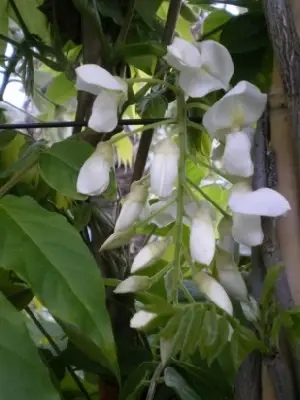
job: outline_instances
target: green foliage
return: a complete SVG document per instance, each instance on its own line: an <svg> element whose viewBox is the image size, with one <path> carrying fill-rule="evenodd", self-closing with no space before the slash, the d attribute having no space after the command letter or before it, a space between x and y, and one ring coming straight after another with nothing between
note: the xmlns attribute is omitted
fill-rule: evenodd
<svg viewBox="0 0 300 400"><path fill-rule="evenodd" d="M128 99L118 106L118 118L165 118L176 109L177 115L167 129L179 148L180 182L176 181L176 215L168 226L157 228L149 216L145 223L142 209L130 230L116 234L126 236L125 246L108 251L99 251L103 243L113 231L116 217L123 205L126 216L131 216L132 208L125 208L123 195L129 188L130 177L120 176L119 171L110 168L108 187L101 195L89 198L77 192L76 184L80 169L99 141L113 140L114 167L131 167L136 160L135 173L139 173L141 149L134 160L137 134L131 139L129 130L119 126L112 132L93 132L88 128L68 139L64 128L32 131L2 130L0 134L0 324L0 397L4 399L64 399L102 398L107 386L119 395L120 400L132 400L149 397L149 387L154 400L228 400L234 398L234 384L239 368L248 355L255 350L268 355L278 351L283 328L293 348L300 340L300 309L280 310L273 290L282 267L277 266L268 270L256 318L250 325L241 311L241 304L235 301L232 316L218 308L197 289L193 278L203 267L214 277L218 277L215 258L206 266L192 260L189 249L192 220L180 202L187 195L196 202L204 199L213 205L217 217L213 224L217 239L217 226L222 215L231 212L228 206L229 188L219 177L210 157L214 143L200 122L206 110L225 94L221 89L199 99L178 95L178 71L167 64L165 56L171 36L177 35L185 40L216 40L229 49L235 69L230 85L246 79L267 92L270 86L274 57L260 0L232 0L216 2L249 8L244 14L235 16L224 10L216 9L214 0L190 0L183 2L176 21L172 15L174 3L169 0L65 0L63 6L60 0L2 0L0 7L0 33L14 50L5 63L3 56L8 43L0 38L0 64L3 68L0 98L12 80L21 79L25 92L38 109L34 119L45 121L71 119L88 121L93 100L88 93L77 93L75 86L75 68L84 63L99 63L113 75L128 81ZM134 294L115 294L114 289L129 273L132 256L130 239L135 234L146 235L144 245L155 236L172 240L160 259L137 273L152 282L149 288ZM133 330L133 312L141 310L141 320L153 313L151 321L143 325ZM53 325L63 333L64 348L57 339ZM204 10L209 12L199 29ZM30 119L30 110L28 106L23 117ZM199 118L197 123L188 120L185 116ZM151 204L162 198L147 197ZM207 239L199 235L199 246ZM7 118L1 108L1 122Z"/></svg>
<svg viewBox="0 0 300 400"><path fill-rule="evenodd" d="M174 368L169 367L165 369L164 374L164 380L167 386L173 388L175 392L179 395L180 399L185 400L201 400L201 397L189 386L185 380Z"/></svg>
<svg viewBox="0 0 300 400"><path fill-rule="evenodd" d="M0 394L2 398L11 399L21 398L25 400L36 398L43 400L59 400L60 397L50 380L49 374L46 367L39 357L38 352L31 339L25 324L24 318L8 301L0 292L0 321L1 325L0 346L0 363L1 367L0 384ZM12 384L12 377L16 377Z"/></svg>
<svg viewBox="0 0 300 400"><path fill-rule="evenodd" d="M80 332L84 333L97 347L102 356L101 361L109 367L113 372L117 373L116 358L113 338L108 319L108 315L103 303L104 293L103 284L92 256L82 242L79 235L66 221L63 217L46 211L31 199L27 197L21 198L6 196L0 200L0 219L3 226L0 236L0 244L3 249L0 258L0 264L6 269L12 270L20 275L29 285L37 296L49 310L53 314L59 319L73 325ZM10 252L11 246L15 247L16 251Z"/></svg>

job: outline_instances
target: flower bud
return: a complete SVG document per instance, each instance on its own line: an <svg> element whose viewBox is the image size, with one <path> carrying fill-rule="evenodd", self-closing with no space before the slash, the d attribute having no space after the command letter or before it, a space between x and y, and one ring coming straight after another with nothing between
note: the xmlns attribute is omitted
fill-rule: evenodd
<svg viewBox="0 0 300 400"><path fill-rule="evenodd" d="M160 197L164 198L170 196L172 193L178 173L179 148L171 139L167 138L160 141L156 146L154 150L154 155L151 167L150 177L151 181L151 189L152 193Z"/></svg>
<svg viewBox="0 0 300 400"><path fill-rule="evenodd" d="M148 190L146 186L142 184L138 183L133 183L131 187L131 191L126 198L123 205L119 216L116 222L115 228L115 232L128 230L139 218L141 213L144 208L148 195Z"/></svg>
<svg viewBox="0 0 300 400"><path fill-rule="evenodd" d="M151 282L150 278L149 278L145 276L131 276L129 277L123 281L115 288L114 293L119 294L135 292L143 291L149 287Z"/></svg>
<svg viewBox="0 0 300 400"><path fill-rule="evenodd" d="M103 193L107 188L109 184L110 176L110 170L113 165L113 150L112 145L108 142L99 142L94 152L85 162L81 168L78 176L77 183L77 190L79 193L86 194L92 196L97 196Z"/></svg>
<svg viewBox="0 0 300 400"><path fill-rule="evenodd" d="M169 244L169 242L167 239L163 239L163 240L150 243L143 247L139 253L135 256L131 269L131 273L135 273L137 271L141 269L143 269L153 264L154 263L162 256L166 249Z"/></svg>
<svg viewBox="0 0 300 400"><path fill-rule="evenodd" d="M134 329L139 329L143 328L149 324L157 315L157 314L149 312L142 310L140 310L134 314L130 321L130 327Z"/></svg>
<svg viewBox="0 0 300 400"><path fill-rule="evenodd" d="M240 301L247 301L248 293L246 285L242 276L235 263L231 254L222 251L218 251L216 258L216 265L218 272L219 281L225 289L229 295L236 299Z"/></svg>
<svg viewBox="0 0 300 400"><path fill-rule="evenodd" d="M110 250L118 248L125 245L129 243L134 234L134 230L128 230L130 231L120 232L116 232L109 236L106 240L102 245L100 249L100 251L106 250Z"/></svg>
<svg viewBox="0 0 300 400"><path fill-rule="evenodd" d="M212 261L214 256L215 250L215 237L212 216L213 211L211 207L207 202L203 201L201 208L197 211L195 216L192 222L190 238L190 250L192 258L197 262L205 265L209 265Z"/></svg>
<svg viewBox="0 0 300 400"><path fill-rule="evenodd" d="M213 277L202 271L201 271L196 274L194 279L199 289L202 293L219 307L224 310L231 315L233 314L233 307L229 297L224 289Z"/></svg>

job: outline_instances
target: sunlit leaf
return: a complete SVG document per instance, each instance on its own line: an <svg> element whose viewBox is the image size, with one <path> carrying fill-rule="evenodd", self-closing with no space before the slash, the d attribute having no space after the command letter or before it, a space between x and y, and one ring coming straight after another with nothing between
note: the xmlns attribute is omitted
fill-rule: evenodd
<svg viewBox="0 0 300 400"><path fill-rule="evenodd" d="M126 137L116 142L115 145L117 152L118 161L118 165L121 166L122 164L126 167L131 167L133 163L133 145L131 141L128 137Z"/></svg>
<svg viewBox="0 0 300 400"><path fill-rule="evenodd" d="M78 232L60 215L49 212L42 208L32 199L28 197L19 198L9 195L0 199L0 220L2 228L0 234L0 264L3 268L14 271L29 284L36 295L55 317L72 325L80 332L84 333L85 337L90 340L102 355L101 363L105 365L117 374L115 347L109 317L106 309L104 287L98 268L91 254L83 242Z"/></svg>

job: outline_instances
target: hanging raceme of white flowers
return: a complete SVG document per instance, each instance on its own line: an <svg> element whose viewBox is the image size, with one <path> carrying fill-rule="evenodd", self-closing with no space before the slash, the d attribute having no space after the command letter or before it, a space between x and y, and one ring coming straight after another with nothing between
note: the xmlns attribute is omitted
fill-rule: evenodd
<svg viewBox="0 0 300 400"><path fill-rule="evenodd" d="M290 208L288 201L276 191L266 188L252 191L250 181L254 169L251 153L252 140L247 129L258 121L265 109L267 96L251 83L242 81L231 89L230 82L234 72L234 65L230 54L224 46L211 40L193 44L176 37L167 50L165 60L178 74L178 86L173 86L163 81L159 82L173 89L177 99L177 119L165 122L178 124L178 137L168 137L160 141L155 148L150 174L132 185L115 226L115 231L102 246L102 250L112 249L128 243L135 233L136 228L151 223L163 228L175 222L167 237L146 244L136 256L131 267L131 276L117 286L115 293L123 293L144 291L171 270L175 271L175 292L180 284L182 255L190 267L192 276L200 291L211 301L231 315L233 310L229 295L244 303L250 300L245 283L235 262L234 253L237 244L252 246L261 245L263 238L261 216L276 217L286 214ZM199 200L198 187L185 178L185 162L189 157L186 144L186 127L188 123L186 98L201 98L212 92L221 89L227 93L205 112L203 119L203 126L212 139L216 139L225 145L221 163L228 177L233 176L236 183L232 186L227 210L222 210L208 197L204 200ZM110 132L117 126L119 111L127 98L127 88L134 80L122 80L96 65L83 65L77 69L77 88L96 95L88 126L97 132ZM121 133L113 136L109 141L99 143L95 151L82 167L78 176L77 187L78 192L92 196L99 195L107 189L113 164L113 147L115 142L132 133ZM157 262L172 243L175 248L175 261L151 278L137 274ZM142 328L156 315L140 309L132 319L131 327ZM182 225L190 227L189 249L182 250ZM222 211L223 217L218 226L219 237L216 241L216 213ZM210 268L214 259L219 280L211 275ZM154 195L158 200L150 205L149 198Z"/></svg>

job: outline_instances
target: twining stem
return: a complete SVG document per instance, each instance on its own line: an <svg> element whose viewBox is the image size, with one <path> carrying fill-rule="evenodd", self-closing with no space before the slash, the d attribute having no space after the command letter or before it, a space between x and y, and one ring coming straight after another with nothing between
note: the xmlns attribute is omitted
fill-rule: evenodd
<svg viewBox="0 0 300 400"><path fill-rule="evenodd" d="M160 363L157 367L152 377L149 389L147 395L146 400L152 400L154 397L155 392L158 381L160 376L163 371L164 367L162 363Z"/></svg>
<svg viewBox="0 0 300 400"><path fill-rule="evenodd" d="M155 78L128 78L130 79L126 79L126 82L129 84L142 83L147 83L151 84L151 86L157 85L161 85L166 87L171 90L177 95L182 95L182 93L183 93L181 89L163 80Z"/></svg>
<svg viewBox="0 0 300 400"><path fill-rule="evenodd" d="M142 132L146 130L153 129L159 127L163 125L166 125L174 123L176 121L173 119L166 119L165 121L161 121L146 125L143 126L134 130L127 132L121 132L115 135L110 139L110 143L112 144L126 137L134 135L134 134Z"/></svg>
<svg viewBox="0 0 300 400"><path fill-rule="evenodd" d="M188 250L185 246L184 244L182 247L183 254L185 259L191 270L193 276L195 276L197 273L198 272L196 267Z"/></svg>
<svg viewBox="0 0 300 400"><path fill-rule="evenodd" d="M205 111L207 111L210 107L207 105L203 103L197 102L191 102L186 104L186 109L197 108L199 108Z"/></svg>
<svg viewBox="0 0 300 400"><path fill-rule="evenodd" d="M219 206L217 202L216 202L205 193L202 189L189 179L187 179L187 183L202 195L202 197L209 202L225 217L231 218L230 214L229 214ZM194 192L190 192L191 194ZM188 187L188 185L185 186ZM195 199L195 196L194 197Z"/></svg>
<svg viewBox="0 0 300 400"><path fill-rule="evenodd" d="M136 2L136 0L129 0L128 5L127 12L122 26L118 37L116 43L116 45L124 43L128 34L131 24L134 14Z"/></svg>
<svg viewBox="0 0 300 400"><path fill-rule="evenodd" d="M175 247L174 256L175 278L174 284L177 286L180 281L181 277L181 266L180 257L182 241L183 224L182 222L183 218L184 206L183 201L184 191L184 187L183 185L186 178L185 167L186 143L186 136L187 132L186 127L186 114L184 94L180 94L177 98L177 111L179 134L179 148L180 152L179 157L178 173L177 196L177 215L175 223L175 237L174 243ZM177 296L177 291L175 286L173 289L173 295Z"/></svg>

